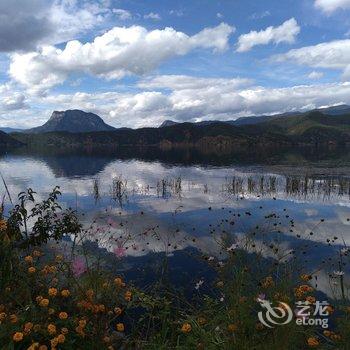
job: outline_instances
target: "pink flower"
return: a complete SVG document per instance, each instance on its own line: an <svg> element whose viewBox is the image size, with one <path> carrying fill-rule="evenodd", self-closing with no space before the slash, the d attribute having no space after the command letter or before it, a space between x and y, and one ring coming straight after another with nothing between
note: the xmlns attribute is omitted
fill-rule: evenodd
<svg viewBox="0 0 350 350"><path fill-rule="evenodd" d="M85 260L83 257L79 257L75 258L72 264L73 274L77 277L78 277L87 271L87 268Z"/></svg>
<svg viewBox="0 0 350 350"><path fill-rule="evenodd" d="M113 251L115 255L119 258L121 258L125 256L126 250L125 248L121 246L118 246L114 248Z"/></svg>
<svg viewBox="0 0 350 350"><path fill-rule="evenodd" d="M111 218L108 218L107 223L108 225L114 228L117 228L118 226L117 222Z"/></svg>

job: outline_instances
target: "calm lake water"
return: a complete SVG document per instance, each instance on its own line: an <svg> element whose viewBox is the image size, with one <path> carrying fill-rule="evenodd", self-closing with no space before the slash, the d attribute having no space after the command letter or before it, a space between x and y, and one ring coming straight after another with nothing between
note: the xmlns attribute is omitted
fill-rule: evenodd
<svg viewBox="0 0 350 350"><path fill-rule="evenodd" d="M83 239L90 240L91 249L102 252L114 268L124 272L136 280L157 278L157 261L159 257L167 256L174 272L174 279L188 289L193 289L196 283L210 273L205 263L193 257L196 252L210 260L220 261L226 255L218 243L222 234L231 234L237 244L243 235L252 234L257 246L271 247L271 253L278 246L281 257L294 249L303 263L311 273L317 271L317 286L322 291L330 295L338 280L328 276L341 269L349 272L348 266L339 266L338 259L340 251L350 245L350 167L343 163L329 166L324 162L304 162L298 166L275 162L268 165L253 161L249 163L238 160L215 163L215 157L211 157L209 162L198 164L192 162L167 159L157 160L152 157L137 159L99 154L71 154L49 155L7 154L0 157L0 171L6 182L13 201L19 192L31 188L37 192L37 199L43 199L57 185L62 190L61 205L76 208L87 230ZM0 184L0 194L5 194L5 187ZM268 249L263 253L269 258Z"/></svg>

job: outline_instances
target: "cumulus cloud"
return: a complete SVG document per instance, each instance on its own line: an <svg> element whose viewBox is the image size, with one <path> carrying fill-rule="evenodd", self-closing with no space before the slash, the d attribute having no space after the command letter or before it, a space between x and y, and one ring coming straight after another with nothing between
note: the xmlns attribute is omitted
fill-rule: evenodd
<svg viewBox="0 0 350 350"><path fill-rule="evenodd" d="M14 91L13 87L11 84L7 83L6 84L0 85L0 115L4 113L6 113L10 111L17 111L28 107L26 102L26 98L24 94L18 91Z"/></svg>
<svg viewBox="0 0 350 350"><path fill-rule="evenodd" d="M109 123L115 126L139 127L144 126L157 126L166 119L172 119L178 121L231 120L243 116L281 113L299 110L306 110L322 106L346 103L350 103L350 83L304 85L284 88L267 88L253 85L251 81L239 78L233 79L227 79L199 78L187 76L175 76L158 76L142 80L137 87L145 90L137 93L121 93L117 92L95 93L83 93L52 95L44 97L35 97L32 103L45 106L48 117L53 109L62 109L77 108L96 113L100 115Z"/></svg>
<svg viewBox="0 0 350 350"><path fill-rule="evenodd" d="M54 44L61 43L74 38L78 35L97 26L105 21L111 12L103 5L103 1L86 1L79 5L76 0L34 0L30 1L26 0L2 0L0 3L0 52L22 51L26 51L34 49L39 45L46 44Z"/></svg>
<svg viewBox="0 0 350 350"><path fill-rule="evenodd" d="M26 87L33 93L45 92L49 88L62 83L74 72L81 72L108 79L119 79L129 74L141 75L153 70L166 60L175 56L184 55L194 49L199 48L213 49L218 51L227 49L229 36L235 29L223 22L216 27L205 29L195 35L191 36L168 27L164 29L149 31L141 26L121 27L115 27L92 41L84 44L77 40L69 41L63 50L53 46L43 46L38 52L16 53L11 56L10 73L12 78Z"/></svg>
<svg viewBox="0 0 350 350"><path fill-rule="evenodd" d="M346 9L350 8L350 0L315 0L315 7L319 8L326 13L330 14L331 13L339 9Z"/></svg>
<svg viewBox="0 0 350 350"><path fill-rule="evenodd" d="M317 68L325 68L329 69L342 70L344 79L350 78L350 39L345 40L341 40L322 43L313 46L303 47L298 49L294 49L284 54L273 57L278 61L288 61L295 62L299 64Z"/></svg>
<svg viewBox="0 0 350 350"><path fill-rule="evenodd" d="M123 9L113 9L112 12L121 20L128 20L132 18L132 14L128 11Z"/></svg>
<svg viewBox="0 0 350 350"><path fill-rule="evenodd" d="M245 52L251 50L254 46L261 45L266 45L270 43L274 43L277 44L285 42L290 44L295 42L296 36L300 33L300 28L297 22L293 17L285 22L281 25L277 27L270 26L264 30L258 31L252 31L246 34L241 35L238 40L237 46L237 52Z"/></svg>

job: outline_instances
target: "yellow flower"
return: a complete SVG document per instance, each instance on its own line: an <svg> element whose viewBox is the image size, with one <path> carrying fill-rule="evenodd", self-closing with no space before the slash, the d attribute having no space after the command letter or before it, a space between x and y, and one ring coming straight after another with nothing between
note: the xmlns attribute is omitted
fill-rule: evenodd
<svg viewBox="0 0 350 350"><path fill-rule="evenodd" d="M118 316L122 313L122 309L118 307L117 307L115 308L114 309L114 313Z"/></svg>
<svg viewBox="0 0 350 350"><path fill-rule="evenodd" d="M61 296L64 297L65 297L65 298L70 296L70 291L66 289L65 289L61 291Z"/></svg>
<svg viewBox="0 0 350 350"><path fill-rule="evenodd" d="M57 330L56 331L56 326L53 324L49 324L47 327L47 329L49 333L50 334L52 334L50 335L56 334Z"/></svg>
<svg viewBox="0 0 350 350"><path fill-rule="evenodd" d="M331 331L327 330L326 329L323 333L326 337L330 337L332 333Z"/></svg>
<svg viewBox="0 0 350 350"><path fill-rule="evenodd" d="M18 318L15 314L11 314L10 317L10 321L13 325L14 324L18 322Z"/></svg>
<svg viewBox="0 0 350 350"><path fill-rule="evenodd" d="M192 328L190 324L188 323L184 323L181 328L181 330L183 333L187 333L191 332Z"/></svg>
<svg viewBox="0 0 350 350"><path fill-rule="evenodd" d="M5 220L3 219L1 219L0 222L0 231L2 231L6 230L7 226L7 224Z"/></svg>
<svg viewBox="0 0 350 350"><path fill-rule="evenodd" d="M114 283L119 287L122 287L123 283L122 279L119 277L118 277L114 279Z"/></svg>
<svg viewBox="0 0 350 350"><path fill-rule="evenodd" d="M33 262L33 257L30 255L29 255L24 258L25 262L29 263L27 264L32 264Z"/></svg>
<svg viewBox="0 0 350 350"><path fill-rule="evenodd" d="M61 344L65 342L65 336L63 334L59 334L57 337L58 344L59 343Z"/></svg>
<svg viewBox="0 0 350 350"><path fill-rule="evenodd" d="M52 350L53 349L55 349L57 347L58 343L58 339L56 337L50 340Z"/></svg>
<svg viewBox="0 0 350 350"><path fill-rule="evenodd" d="M311 304L315 304L316 300L316 298L312 296L307 296L305 300Z"/></svg>
<svg viewBox="0 0 350 350"><path fill-rule="evenodd" d="M238 328L236 324L229 324L227 328L229 332L233 333L236 332Z"/></svg>
<svg viewBox="0 0 350 350"><path fill-rule="evenodd" d="M59 318L62 320L66 320L68 318L68 314L65 312L60 312L59 314Z"/></svg>
<svg viewBox="0 0 350 350"><path fill-rule="evenodd" d="M0 315L0 321L3 321L6 317L7 316L5 312L1 312Z"/></svg>
<svg viewBox="0 0 350 350"><path fill-rule="evenodd" d="M49 288L48 292L49 296L54 297L56 296L58 292L57 289L52 287L53 288Z"/></svg>
<svg viewBox="0 0 350 350"><path fill-rule="evenodd" d="M272 277L270 276L268 277L266 277L263 281L262 279L261 286L266 289L270 287L273 287L274 286L274 282Z"/></svg>
<svg viewBox="0 0 350 350"><path fill-rule="evenodd" d="M43 307L47 307L49 304L49 300L45 298L43 298L39 303L39 305Z"/></svg>
<svg viewBox="0 0 350 350"><path fill-rule="evenodd" d="M29 275L30 274L34 274L36 271L35 267L29 267L28 270Z"/></svg>
<svg viewBox="0 0 350 350"><path fill-rule="evenodd" d="M61 330L61 333L65 335L68 334L69 330L65 327L64 326Z"/></svg>
<svg viewBox="0 0 350 350"><path fill-rule="evenodd" d="M79 320L79 327L85 328L83 327L85 327L87 322L85 321L87 320L81 319L83 320Z"/></svg>
<svg viewBox="0 0 350 350"><path fill-rule="evenodd" d="M15 342L19 342L23 340L23 333L21 332L17 332L13 335L13 339Z"/></svg>
<svg viewBox="0 0 350 350"><path fill-rule="evenodd" d="M124 332L125 328L123 323L117 323L116 327L117 331L122 332Z"/></svg>
<svg viewBox="0 0 350 350"><path fill-rule="evenodd" d="M200 326L202 326L206 324L206 319L203 317L199 317L197 321Z"/></svg>
<svg viewBox="0 0 350 350"><path fill-rule="evenodd" d="M129 302L130 301L131 301L132 294L131 291L126 291L125 294L124 299L125 297L125 300Z"/></svg>
<svg viewBox="0 0 350 350"><path fill-rule="evenodd" d="M302 274L300 277L300 279L306 282L307 282L312 279L312 276L308 274Z"/></svg>
<svg viewBox="0 0 350 350"><path fill-rule="evenodd" d="M307 340L307 342L308 346L312 347L316 347L320 344L317 338L313 337L309 337Z"/></svg>
<svg viewBox="0 0 350 350"><path fill-rule="evenodd" d="M55 261L57 262L61 262L63 260L63 256L62 255L58 255L55 257Z"/></svg>

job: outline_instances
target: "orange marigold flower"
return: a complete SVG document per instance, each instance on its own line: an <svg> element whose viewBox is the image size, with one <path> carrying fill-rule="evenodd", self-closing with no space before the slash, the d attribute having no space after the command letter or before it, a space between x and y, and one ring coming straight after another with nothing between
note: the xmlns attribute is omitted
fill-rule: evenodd
<svg viewBox="0 0 350 350"><path fill-rule="evenodd" d="M125 328L123 323L117 323L116 327L117 331L122 332L124 332Z"/></svg>
<svg viewBox="0 0 350 350"><path fill-rule="evenodd" d="M14 324L18 322L18 318L15 314L11 314L10 317L10 321L13 325Z"/></svg>
<svg viewBox="0 0 350 350"><path fill-rule="evenodd" d="M131 291L127 291L126 290L125 295L124 297L126 301L130 301L132 296L132 295Z"/></svg>
<svg viewBox="0 0 350 350"><path fill-rule="evenodd" d="M181 328L181 330L183 333L187 333L191 332L192 328L191 324L187 323L184 323Z"/></svg>
<svg viewBox="0 0 350 350"><path fill-rule="evenodd" d="M33 262L33 257L30 255L29 255L24 258L25 262L29 263L27 264L32 264Z"/></svg>
<svg viewBox="0 0 350 350"><path fill-rule="evenodd" d="M229 332L233 333L236 332L238 328L236 324L229 324L227 328Z"/></svg>
<svg viewBox="0 0 350 350"><path fill-rule="evenodd" d="M120 307L116 307L115 309L114 307L114 313L118 316L122 313L122 309Z"/></svg>
<svg viewBox="0 0 350 350"><path fill-rule="evenodd" d="M70 296L70 291L66 289L65 289L61 291L61 296L66 298Z"/></svg>
<svg viewBox="0 0 350 350"><path fill-rule="evenodd" d="M16 342L18 342L22 341L24 336L22 332L16 332L13 336L13 340Z"/></svg>
<svg viewBox="0 0 350 350"><path fill-rule="evenodd" d="M0 231L2 231L6 230L7 226L7 224L5 220L3 219L1 219L0 222Z"/></svg>
<svg viewBox="0 0 350 350"><path fill-rule="evenodd" d="M60 312L59 315L58 315L61 320L66 320L68 318L68 314L65 312Z"/></svg>
<svg viewBox="0 0 350 350"><path fill-rule="evenodd" d="M30 332L33 327L33 323L29 322L27 322L26 324L25 322L24 328L24 332L26 333Z"/></svg>
<svg viewBox="0 0 350 350"><path fill-rule="evenodd" d="M84 327L86 326L87 322L85 319L81 319L83 320L79 320L79 327L85 328Z"/></svg>
<svg viewBox="0 0 350 350"><path fill-rule="evenodd" d="M307 296L305 300L311 304L315 304L316 300L316 298L312 296Z"/></svg>
<svg viewBox="0 0 350 350"><path fill-rule="evenodd" d="M61 330L61 333L65 335L69 333L69 330L65 327L64 326Z"/></svg>
<svg viewBox="0 0 350 350"><path fill-rule="evenodd" d="M7 314L5 312L1 312L0 315L0 321L2 321L6 318Z"/></svg>
<svg viewBox="0 0 350 350"><path fill-rule="evenodd" d="M119 287L122 287L123 283L122 279L119 277L118 277L114 279L114 283Z"/></svg>
<svg viewBox="0 0 350 350"><path fill-rule="evenodd" d="M40 300L39 305L43 307L47 307L49 304L49 300L46 298L42 298L44 299Z"/></svg>
<svg viewBox="0 0 350 350"><path fill-rule="evenodd" d="M65 342L65 336L63 334L59 334L57 337L58 344L59 343L61 344Z"/></svg>
<svg viewBox="0 0 350 350"><path fill-rule="evenodd" d="M333 333L331 331L327 330L326 330L322 333L327 337L328 337Z"/></svg>
<svg viewBox="0 0 350 350"><path fill-rule="evenodd" d="M274 282L272 277L270 276L267 277L261 281L261 286L266 289L274 286Z"/></svg>
<svg viewBox="0 0 350 350"><path fill-rule="evenodd" d="M52 334L56 334L57 330L55 325L53 324L49 324L47 327L47 329L49 333L49 334L54 335Z"/></svg>
<svg viewBox="0 0 350 350"><path fill-rule="evenodd" d="M308 346L312 347L316 347L320 344L317 338L313 337L309 337L307 340L307 342Z"/></svg>
<svg viewBox="0 0 350 350"><path fill-rule="evenodd" d="M56 348L58 344L58 340L56 337L50 340L51 346L52 349L56 349Z"/></svg>
<svg viewBox="0 0 350 350"><path fill-rule="evenodd" d="M30 274L34 274L36 272L36 268L34 267L29 267L28 270L29 275Z"/></svg>
<svg viewBox="0 0 350 350"><path fill-rule="evenodd" d="M49 288L48 292L49 296L54 297L56 296L58 292L57 289L52 287L53 288Z"/></svg>

